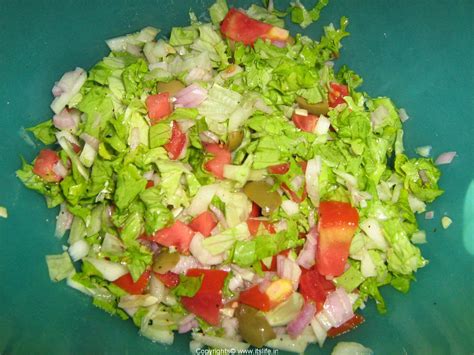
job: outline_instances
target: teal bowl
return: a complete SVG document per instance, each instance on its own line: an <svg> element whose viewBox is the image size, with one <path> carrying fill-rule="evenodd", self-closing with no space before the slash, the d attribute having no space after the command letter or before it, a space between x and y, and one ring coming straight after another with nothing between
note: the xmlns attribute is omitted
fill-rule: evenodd
<svg viewBox="0 0 474 355"><path fill-rule="evenodd" d="M372 302L363 312L367 322L356 330L326 343L321 353L329 353L338 340L359 342L371 348L378 354L472 354L474 350L474 263L474 132L472 116L474 111L474 26L474 2L469 0L417 1L340 0L330 2L317 22L302 32L318 38L323 24L334 23L343 15L349 17L351 37L345 39L339 62L348 64L365 79L363 89L371 95L386 95L408 111L410 118L404 125L406 150L413 156L415 147L432 144L434 157L445 151L458 151L453 164L442 166L441 187L447 192L430 207L436 213L433 220L419 219L420 226L427 231L428 243L422 246L422 252L431 263L417 273L417 281L406 296L390 288L383 288L382 292L388 304L388 314L379 316ZM172 348L155 344L140 336L133 324L108 315L92 305L87 297L63 284L50 283L44 258L46 254L61 253L62 243L53 237L56 211L47 209L42 196L26 189L14 175L20 164L20 155L31 161L41 148L25 138L24 129L50 117L51 88L62 73L78 66L88 68L107 54L106 39L152 25L168 33L172 25L186 25L188 9L193 9L199 17L206 16L210 0L175 1L169 0L112 0L92 1L53 0L21 1L3 0L0 13L0 130L3 138L0 147L0 205L8 208L9 218L0 220L0 354L127 354L188 353L189 336L178 336ZM454 222L449 229L443 230L439 219L447 214ZM249 6L249 1L229 2L233 5ZM282 8L288 3L276 1L276 6ZM313 345L307 353L320 351ZM298 28L289 26L294 33Z"/></svg>

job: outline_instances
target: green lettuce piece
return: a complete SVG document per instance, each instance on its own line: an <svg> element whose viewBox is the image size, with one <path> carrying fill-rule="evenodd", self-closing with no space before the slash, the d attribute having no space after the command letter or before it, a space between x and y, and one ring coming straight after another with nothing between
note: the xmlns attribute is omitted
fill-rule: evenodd
<svg viewBox="0 0 474 355"><path fill-rule="evenodd" d="M122 240L128 245L136 245L136 240L140 234L142 230L143 226L143 208L141 203L134 203L133 206L138 206L142 207L142 208L137 207L136 210L127 211L126 216L122 224L123 227L120 233Z"/></svg>
<svg viewBox="0 0 474 355"><path fill-rule="evenodd" d="M62 280L67 278L75 273L75 270L68 253L64 251L64 253L57 255L46 255L46 261L48 268L49 275L50 279L54 282L58 282Z"/></svg>
<svg viewBox="0 0 474 355"><path fill-rule="evenodd" d="M368 278L360 285L359 290L360 299L363 299L367 297L370 297L374 299L376 303L376 307L379 313L383 314L387 312L385 301L379 291L376 279L372 277Z"/></svg>
<svg viewBox="0 0 474 355"><path fill-rule="evenodd" d="M215 66L222 69L228 66L228 62L227 47L225 43L220 35L214 28L211 24L203 24L198 27L199 34L199 38L192 43L191 48L199 52L205 52L208 56L210 60L216 64Z"/></svg>
<svg viewBox="0 0 474 355"><path fill-rule="evenodd" d="M137 62L126 67L123 71L121 75L125 90L125 97L127 100L131 100L136 97L140 97L143 90L143 80L145 75L148 71L148 67L146 61L140 58Z"/></svg>
<svg viewBox="0 0 474 355"><path fill-rule="evenodd" d="M61 204L64 200L61 190L60 185L56 183L47 183L41 178L37 175L33 173L33 166L27 163L23 160L22 164L22 168L16 171L16 175L23 183L26 187L30 189L38 192L44 195L47 203L48 208L52 208L57 206Z"/></svg>
<svg viewBox="0 0 474 355"><path fill-rule="evenodd" d="M123 209L129 206L132 201L143 191L144 191L147 183L146 179L142 177L138 169L134 165L130 164L123 167L118 174L117 179L117 185L116 190L114 196L115 204L119 209Z"/></svg>
<svg viewBox="0 0 474 355"><path fill-rule="evenodd" d="M47 120L43 122L42 122L35 126L25 129L28 131L32 132L35 137L44 144L47 145L53 144L56 142L56 138L55 134L56 130L53 124L53 120Z"/></svg>
<svg viewBox="0 0 474 355"><path fill-rule="evenodd" d="M332 24L324 27L324 35L316 46L315 48L316 54L317 52L318 61L323 62L337 58L339 55L340 48L342 47L341 40L350 34L346 30L348 23L348 19L345 17L341 17L340 22L340 28L336 29Z"/></svg>
<svg viewBox="0 0 474 355"><path fill-rule="evenodd" d="M84 85L81 90L83 94L82 100L78 103L77 108L86 114L86 121L81 125L82 131L94 137L99 138L101 132L105 127L107 123L113 116L113 104L110 90L106 87L96 85L92 85Z"/></svg>
<svg viewBox="0 0 474 355"><path fill-rule="evenodd" d="M192 297L196 295L200 288L202 283L203 275L196 277L192 277L183 275L179 275L180 281L177 287L172 290L172 293L176 296L181 296Z"/></svg>
<svg viewBox="0 0 474 355"><path fill-rule="evenodd" d="M72 175L68 175L61 181L60 185L65 198L71 205L77 205L82 197L85 195L87 189L87 185L86 181L82 178L78 176L77 181Z"/></svg>
<svg viewBox="0 0 474 355"><path fill-rule="evenodd" d="M172 46L179 46L192 44L198 36L198 32L194 26L187 27L172 27L169 43Z"/></svg>
<svg viewBox="0 0 474 355"><path fill-rule="evenodd" d="M168 143L171 137L171 131L172 131L169 121L161 122L150 127L149 132L150 138L149 136L150 148L154 148L165 145L167 143Z"/></svg>
<svg viewBox="0 0 474 355"><path fill-rule="evenodd" d="M292 22L298 24L303 28L305 28L311 24L319 19L321 10L328 5L329 0L319 0L315 6L310 10L308 11L301 2L298 0L296 2L291 4L292 5L291 10L291 18Z"/></svg>
<svg viewBox="0 0 474 355"><path fill-rule="evenodd" d="M337 286L342 287L348 292L351 292L359 286L365 279L361 272L356 268L356 267L352 266L347 270L340 276L334 279L334 282Z"/></svg>
<svg viewBox="0 0 474 355"><path fill-rule="evenodd" d="M386 254L380 251L371 249L373 250L368 250L368 253L371 259L375 266L375 269L377 274L376 279L379 286L387 284L391 281L392 277L391 273L389 272L388 267L386 261Z"/></svg>
<svg viewBox="0 0 474 355"><path fill-rule="evenodd" d="M183 174L191 174L188 168L182 163L178 161L163 160L156 162L161 175L160 185L164 196L164 201L167 205L171 205L176 208L182 206L189 206L189 198L184 187L181 183L181 178Z"/></svg>
<svg viewBox="0 0 474 355"><path fill-rule="evenodd" d="M392 287L393 287L400 292L405 293L409 292L410 287L410 283L413 279L414 280L413 276L399 275L393 277L390 283Z"/></svg>
<svg viewBox="0 0 474 355"><path fill-rule="evenodd" d="M363 83L363 79L346 65L343 65L339 70L337 74L337 80L340 82L344 83L352 90L356 89L358 87Z"/></svg>
<svg viewBox="0 0 474 355"><path fill-rule="evenodd" d="M263 7L253 4L246 10L248 16L257 20L282 28L284 27L284 20L285 19L281 18L287 14L285 12L275 11L270 11Z"/></svg>
<svg viewBox="0 0 474 355"><path fill-rule="evenodd" d="M214 4L210 6L209 11L212 23L216 25L221 23L228 11L228 8L226 0L217 0Z"/></svg>
<svg viewBox="0 0 474 355"><path fill-rule="evenodd" d="M202 244L205 249L210 253L214 255L220 254L231 249L237 240L247 239L250 235L246 222L239 224L232 228L227 229L220 233L209 237L204 239Z"/></svg>
<svg viewBox="0 0 474 355"><path fill-rule="evenodd" d="M173 216L170 210L162 203L163 197L161 190L157 187L153 187L145 190L140 194L140 198L145 204L147 208L145 214L145 229L147 234L150 235L156 231L163 228L173 220Z"/></svg>
<svg viewBox="0 0 474 355"><path fill-rule="evenodd" d="M126 263L131 275L134 282L136 282L145 271L147 269L151 266L152 262L152 254L150 250L144 246L138 245L134 245L132 246L128 246L125 252L122 262Z"/></svg>

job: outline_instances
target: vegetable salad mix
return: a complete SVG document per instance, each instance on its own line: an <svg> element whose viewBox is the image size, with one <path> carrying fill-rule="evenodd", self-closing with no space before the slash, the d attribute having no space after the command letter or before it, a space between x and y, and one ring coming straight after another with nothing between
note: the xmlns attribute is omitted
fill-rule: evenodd
<svg viewBox="0 0 474 355"><path fill-rule="evenodd" d="M153 27L106 41L112 52L87 72L80 68L64 74L53 88L53 117L29 130L48 147L42 150L31 165L25 162L17 174L26 187L44 194L49 208L60 206L55 235L61 237L69 230L66 252L45 257L52 281L67 279L68 285L90 296L94 305L123 319L132 319L142 335L160 343L173 344L174 332L192 332L191 350L204 346L240 349L265 346L299 352L316 341L321 347L326 339L351 330L365 320L359 312L370 298L375 300L378 311L386 313L386 305L378 289L387 284L406 294L417 270L427 264L416 244L425 242L425 233L417 227L415 214L426 211L424 206L442 193L437 184L440 173L429 158L409 158L404 154L401 116L407 116L387 97L373 98L357 90L363 79L345 65L335 72L332 61L338 57L342 39L347 36L347 19L342 17L339 26L327 25L319 42L299 34L293 37L282 26L285 13L253 5L247 10L228 8L224 0L218 0L210 9L211 23L201 23L192 12L190 26L173 28L168 40ZM291 11L292 20L305 26L317 19L326 2L309 11L297 2Z"/></svg>

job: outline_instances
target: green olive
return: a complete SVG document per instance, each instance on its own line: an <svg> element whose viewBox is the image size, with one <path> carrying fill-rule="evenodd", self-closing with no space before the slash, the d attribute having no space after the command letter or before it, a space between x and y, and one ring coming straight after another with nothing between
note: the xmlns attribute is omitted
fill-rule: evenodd
<svg viewBox="0 0 474 355"><path fill-rule="evenodd" d="M246 305L240 304L235 313L239 323L239 332L243 339L250 344L256 347L262 347L270 340L276 338L276 335L265 317L256 309Z"/></svg>
<svg viewBox="0 0 474 355"><path fill-rule="evenodd" d="M179 261L180 257L179 258L179 253L171 253L167 250L163 250L154 258L153 265L153 271L162 274L166 273L172 269Z"/></svg>
<svg viewBox="0 0 474 355"><path fill-rule="evenodd" d="M158 92L167 92L171 95L169 96L174 96L176 93L185 88L185 86L181 81L177 80L173 80L169 82L158 82L157 87Z"/></svg>
<svg viewBox="0 0 474 355"><path fill-rule="evenodd" d="M288 299L280 304L276 307L265 314L265 316L271 326L283 326L287 324L294 319L304 305L304 300L302 295L296 292L294 292Z"/></svg>
<svg viewBox="0 0 474 355"><path fill-rule="evenodd" d="M318 103L312 104L308 103L303 97L299 96L295 99L300 107L307 110L309 113L317 115L325 115L328 113L329 109L328 103L324 101Z"/></svg>
<svg viewBox="0 0 474 355"><path fill-rule="evenodd" d="M227 145L229 150L232 151L236 150L241 144L244 137L244 132L240 130L238 131L230 132L228 136L228 141Z"/></svg>
<svg viewBox="0 0 474 355"><path fill-rule="evenodd" d="M253 181L248 183L244 186L243 190L249 199L257 204L262 210L262 214L266 216L270 215L273 212L280 206L282 201L280 194L276 191L272 191L272 186L264 181Z"/></svg>

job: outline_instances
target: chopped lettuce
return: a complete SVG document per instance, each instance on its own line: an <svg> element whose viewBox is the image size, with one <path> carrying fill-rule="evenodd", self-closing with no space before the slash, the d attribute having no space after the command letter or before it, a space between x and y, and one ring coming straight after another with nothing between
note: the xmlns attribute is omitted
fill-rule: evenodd
<svg viewBox="0 0 474 355"><path fill-rule="evenodd" d="M64 251L64 253L57 255L46 255L46 261L48 268L49 276L52 281L57 282L67 278L75 273L74 267L68 253Z"/></svg>

